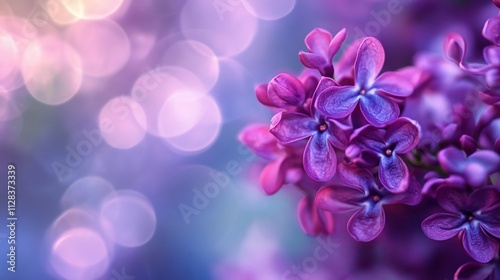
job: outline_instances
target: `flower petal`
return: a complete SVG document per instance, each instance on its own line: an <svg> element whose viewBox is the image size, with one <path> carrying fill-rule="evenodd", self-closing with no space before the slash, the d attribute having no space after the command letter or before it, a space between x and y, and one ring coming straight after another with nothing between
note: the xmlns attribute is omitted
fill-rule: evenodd
<svg viewBox="0 0 500 280"><path fill-rule="evenodd" d="M260 103L266 106L273 107L277 106L270 100L267 92L268 84L261 84L256 87L255 91L257 99Z"/></svg>
<svg viewBox="0 0 500 280"><path fill-rule="evenodd" d="M394 123L390 125L385 134L386 142L389 145L395 145L394 151L400 154L405 154L411 151L417 146L420 139L420 128L418 123L407 118L398 118Z"/></svg>
<svg viewBox="0 0 500 280"><path fill-rule="evenodd" d="M466 153L454 147L450 147L442 150L438 153L438 159L441 166L444 170L450 173L459 174L463 172L466 166Z"/></svg>
<svg viewBox="0 0 500 280"><path fill-rule="evenodd" d="M332 76L333 74L333 68L332 64L327 61L324 56L314 53L309 53L301 51L299 53L299 59L304 66L308 68L315 69L317 69L324 76Z"/></svg>
<svg viewBox="0 0 500 280"><path fill-rule="evenodd" d="M397 72L385 72L378 77L375 81L372 87L376 89L377 91L381 91L386 94L391 96L400 97L405 97L409 96L413 93L414 87L412 83L405 76L400 74Z"/></svg>
<svg viewBox="0 0 500 280"><path fill-rule="evenodd" d="M483 55L486 62L491 65L496 66L500 66L500 47L496 46L488 46L483 49Z"/></svg>
<svg viewBox="0 0 500 280"><path fill-rule="evenodd" d="M325 212L317 208L315 204L313 198L305 197L300 200L298 207L298 216L301 227L306 234L315 236L321 233L330 234L333 230L334 223L333 222L333 217L331 213Z"/></svg>
<svg viewBox="0 0 500 280"><path fill-rule="evenodd" d="M251 151L264 158L269 159L276 159L283 151L279 148L278 143L276 139L269 131L269 126L264 124L254 124L246 127L242 130L238 136L239 141L248 147Z"/></svg>
<svg viewBox="0 0 500 280"><path fill-rule="evenodd" d="M341 87L330 87L318 93L316 103L316 107L320 113L328 117L337 118L342 118L346 117L352 113L357 104L359 99L359 95L357 91L351 86L345 86Z"/></svg>
<svg viewBox="0 0 500 280"><path fill-rule="evenodd" d="M462 243L466 252L474 259L479 262L486 263L493 259L497 252L498 252L499 246L498 242L486 234L479 224L471 222L464 232L462 239Z"/></svg>
<svg viewBox="0 0 500 280"><path fill-rule="evenodd" d="M385 214L383 209L380 203L368 206L366 205L355 213L348 221L348 229L352 237L357 241L367 242L371 241L377 237L382 231L385 225Z"/></svg>
<svg viewBox="0 0 500 280"><path fill-rule="evenodd" d="M352 132L352 128L337 121L333 119L329 119L327 120L328 126L328 134L329 134L328 138L332 145L336 148L340 149L344 149L346 148L349 141L349 137L351 132Z"/></svg>
<svg viewBox="0 0 500 280"><path fill-rule="evenodd" d="M385 204L402 204L411 205L411 206L419 204L422 200L422 188L421 186L415 178L411 178L409 186L408 189L404 192L402 193L394 194L387 196L386 201L385 199Z"/></svg>
<svg viewBox="0 0 500 280"><path fill-rule="evenodd" d="M313 119L305 114L292 112L280 112L273 117L271 121L270 132L282 143L289 143L297 141L308 137L312 135L317 129L317 122Z"/></svg>
<svg viewBox="0 0 500 280"><path fill-rule="evenodd" d="M500 170L500 156L495 152L487 150L481 150L483 151L478 151L471 155L467 160L467 165L464 171L467 181L470 185L474 187L478 187L484 184L489 175Z"/></svg>
<svg viewBox="0 0 500 280"><path fill-rule="evenodd" d="M453 237L459 233L463 228L464 219L459 216L451 214L443 213L438 213L430 216L423 221L421 225L422 229L426 236L434 240L440 241L449 239Z"/></svg>
<svg viewBox="0 0 500 280"><path fill-rule="evenodd" d="M366 120L371 124L377 127L382 127L391 123L395 121L399 116L400 110L396 102L385 97L372 93L363 95L360 99L360 105L361 111Z"/></svg>
<svg viewBox="0 0 500 280"><path fill-rule="evenodd" d="M260 175L260 183L262 188L267 195L272 195L276 193L282 187L285 182L286 177L286 173L283 167L283 163L286 157L282 157L271 162L265 166Z"/></svg>
<svg viewBox="0 0 500 280"><path fill-rule="evenodd" d="M366 89L370 88L373 83L380 72L383 66L385 59L385 53L382 45L376 38L370 37L366 37L361 43L358 50L354 68L355 83L362 88Z"/></svg>
<svg viewBox="0 0 500 280"><path fill-rule="evenodd" d="M304 167L306 174L316 181L327 181L333 177L336 171L337 165L337 159L334 148L331 145L327 139L327 133L319 133L312 136L309 140L304 151Z"/></svg>
<svg viewBox="0 0 500 280"><path fill-rule="evenodd" d="M482 32L484 37L496 45L500 45L500 17L496 16L487 20L483 28Z"/></svg>
<svg viewBox="0 0 500 280"><path fill-rule="evenodd" d="M296 78L288 74L283 73L278 75L272 79L268 86L267 92L270 100L277 106L283 108L291 106L298 106L302 104L305 100L305 91L301 82Z"/></svg>
<svg viewBox="0 0 500 280"><path fill-rule="evenodd" d="M329 77L322 77L319 82L315 91L315 95L317 96L320 92L322 92L327 89L331 87L337 87L339 86L337 82L331 78Z"/></svg>
<svg viewBox="0 0 500 280"><path fill-rule="evenodd" d="M458 268L454 275L454 280L485 280L490 276L494 269L494 265L490 264L484 264L475 262L471 262L463 265Z"/></svg>
<svg viewBox="0 0 500 280"><path fill-rule="evenodd" d="M329 44L328 51L328 57L330 61L332 60L334 56L340 49L346 38L347 34L345 27L336 34Z"/></svg>
<svg viewBox="0 0 500 280"><path fill-rule="evenodd" d="M339 164L338 166L339 176L343 183L347 185L358 189L368 193L371 187L375 185L375 180L373 176L369 171L365 169L359 168L353 165L349 165Z"/></svg>
<svg viewBox="0 0 500 280"><path fill-rule="evenodd" d="M464 59L466 50L466 46L465 41L462 36L456 33L450 33L445 39L443 43L443 48L446 58L452 61L457 64L461 64Z"/></svg>
<svg viewBox="0 0 500 280"><path fill-rule="evenodd" d="M460 215L461 211L465 210L466 208L467 195L466 191L462 188L443 186L437 190L436 194L436 198L440 206L444 209L455 214Z"/></svg>
<svg viewBox="0 0 500 280"><path fill-rule="evenodd" d="M315 28L307 35L305 39L305 43L307 47L310 52L318 54L326 58L328 57L328 48L332 39L331 33L323 29L319 28Z"/></svg>
<svg viewBox="0 0 500 280"><path fill-rule="evenodd" d="M348 80L352 80L354 76L354 66L356 59L358 50L364 38L360 38L353 42L349 46L342 55L339 61L335 66L335 75L337 81Z"/></svg>
<svg viewBox="0 0 500 280"><path fill-rule="evenodd" d="M404 161L397 155L393 154L392 156L382 156L379 169L379 177L380 181L385 188L391 192L396 193L400 193L406 191L409 185L409 172L407 167Z"/></svg>
<svg viewBox="0 0 500 280"><path fill-rule="evenodd" d="M359 147L363 150L369 150L374 152L378 154L381 153L385 146L385 142L381 130L371 125L366 125L356 130L351 136L351 144L355 145Z"/></svg>
<svg viewBox="0 0 500 280"><path fill-rule="evenodd" d="M315 202L318 208L333 212L345 212L354 210L360 208L360 204L363 198L366 194L362 189L349 187L339 186L332 186L328 187L324 187L319 190L316 195Z"/></svg>

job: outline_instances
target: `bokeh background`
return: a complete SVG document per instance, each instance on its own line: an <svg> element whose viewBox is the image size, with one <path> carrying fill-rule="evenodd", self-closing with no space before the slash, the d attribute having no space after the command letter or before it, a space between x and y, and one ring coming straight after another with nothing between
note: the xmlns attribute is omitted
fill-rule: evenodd
<svg viewBox="0 0 500 280"><path fill-rule="evenodd" d="M472 54L486 44L479 34L484 21L497 13L489 0L193 0L2 0L0 6L0 185L7 185L7 163L16 165L17 187L17 259L15 274L7 271L7 228L0 226L0 279L175 279L262 280L285 279L286 272L311 259L322 242L303 233L296 218L296 206L301 195L291 187L271 197L265 196L259 187L258 174L264 163L237 142L237 133L248 123L268 123L271 115L255 98L254 87L281 72L299 74L301 67L297 54L305 48L303 37L314 28L320 27L335 33L343 27L347 28L349 42L365 35L378 37L387 51L385 69L392 70L412 64L416 55L423 52L441 55L442 40L449 31L460 32L470 43ZM442 243L427 240L416 225L406 225L403 213L391 218L402 222L379 237L394 245L357 244L346 234L345 221L339 220L331 251L325 261L318 261L304 274L291 279L419 279L413 272L420 269L429 272L433 279L451 279L455 269L468 259L461 250L444 265L438 250L454 242ZM7 223L6 188L0 188L0 218ZM416 254L412 264L398 264L405 254Z"/></svg>

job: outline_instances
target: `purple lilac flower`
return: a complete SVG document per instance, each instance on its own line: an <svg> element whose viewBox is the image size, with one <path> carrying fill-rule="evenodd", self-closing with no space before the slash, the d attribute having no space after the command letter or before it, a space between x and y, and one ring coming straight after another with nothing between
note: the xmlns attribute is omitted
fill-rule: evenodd
<svg viewBox="0 0 500 280"><path fill-rule="evenodd" d="M477 261L485 263L493 259L499 248L499 244L493 237L500 238L500 192L496 187L488 186L473 191L469 196L464 188L442 187L438 189L436 197L439 204L446 212L434 214L429 217L422 222L422 228L425 234L430 238L436 240L446 240L452 238L458 234L462 241L463 247L468 254Z"/></svg>
<svg viewBox="0 0 500 280"><path fill-rule="evenodd" d="M497 253L494 259L487 263L470 262L463 265L458 268L454 276L454 280L486 280L484 279L492 280L496 280L500 279L500 259Z"/></svg>
<svg viewBox="0 0 500 280"><path fill-rule="evenodd" d="M389 192L384 188L379 187L374 177L368 170L359 168L352 166L339 165L339 172L341 180L345 185L336 185L324 187L319 190L316 196L315 202L319 208L333 212L343 212L356 210L355 214L351 217L348 223L348 229L352 237L358 241L368 242L376 238L383 230L385 223L385 213L382 205L395 204L417 205L421 199L421 194L419 185L415 182L411 183L407 191L403 193L396 194Z"/></svg>
<svg viewBox="0 0 500 280"><path fill-rule="evenodd" d="M347 144L350 131L350 127L340 122L322 115L313 107L311 107L311 113L307 114L295 112L280 112L272 118L270 131L278 140L281 144L287 144L299 141L304 139L308 139L304 152L303 161L305 172L313 179L317 181L326 181L332 178L336 171L337 159L335 148L340 149L344 149ZM317 89L320 89L336 84L331 78L322 78Z"/></svg>
<svg viewBox="0 0 500 280"><path fill-rule="evenodd" d="M351 144L347 152L348 156L353 156L351 151L366 151L378 157L379 161L379 177L382 184L386 189L392 192L403 192L408 188L409 184L410 175L406 164L400 156L409 152L417 146L419 139L420 129L417 123L407 118L399 118L385 130L369 125L362 127L353 134L350 142Z"/></svg>
<svg viewBox="0 0 500 280"><path fill-rule="evenodd" d="M332 34L323 29L316 28L307 35L305 39L305 43L309 51L310 52L299 51L299 59L303 65L309 68L318 70L323 76L332 77L334 73L333 58L338 51L339 51L342 44L346 38L346 32L345 28L340 31L332 38Z"/></svg>
<svg viewBox="0 0 500 280"><path fill-rule="evenodd" d="M332 233L334 229L334 224L333 213L319 209L315 203L313 198L309 196L304 196L300 201L298 207L298 218L303 231L307 234L315 236L321 234L325 234L327 235Z"/></svg>
<svg viewBox="0 0 500 280"><path fill-rule="evenodd" d="M354 86L332 86L318 92L316 103L317 108L323 115L337 119L345 118L351 114L359 102L361 111L366 120L374 126L381 127L389 124L393 122L398 118L400 111L397 102L393 99L407 97L412 93L413 89L411 82L406 80L404 76L396 72L386 72L378 77L384 63L385 57L384 49L379 41L371 36L363 40L360 45L357 54L354 66Z"/></svg>
<svg viewBox="0 0 500 280"><path fill-rule="evenodd" d="M468 157L465 152L453 147L449 147L439 152L438 156L439 162L444 171L448 172L450 174L458 175L464 178L466 184L472 187L477 188L484 185L491 174L500 170L500 155L492 151L486 150L477 151Z"/></svg>
<svg viewBox="0 0 500 280"><path fill-rule="evenodd" d="M293 148L280 145L274 136L270 133L267 125L254 124L247 127L239 134L239 140L252 150L256 154L270 161L264 168L260 177L260 182L263 189L266 194L271 195L275 193L286 183L292 183L296 182L300 179L302 171L301 160Z"/></svg>

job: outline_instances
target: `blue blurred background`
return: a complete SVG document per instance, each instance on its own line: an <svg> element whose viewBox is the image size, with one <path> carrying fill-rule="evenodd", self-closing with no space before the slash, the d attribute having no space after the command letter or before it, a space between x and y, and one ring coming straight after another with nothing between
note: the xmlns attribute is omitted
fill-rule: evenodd
<svg viewBox="0 0 500 280"><path fill-rule="evenodd" d="M1 219L7 225L7 164L16 166L16 273L7 271L8 227L0 227L0 279L233 279L258 280L285 279L288 271L312 258L316 249L325 242L303 234L296 218L296 206L301 195L291 187L271 197L265 196L259 186L258 175L264 163L237 142L237 134L248 123L268 123L271 115L255 98L254 88L282 71L297 75L302 68L296 54L305 48L302 38L314 28L320 27L335 33L343 27L347 28L350 42L361 36L374 36L380 39L386 50L386 69L391 70L412 64L415 53L428 52L441 55L441 41L449 31L460 32L472 43L472 52L485 44L479 33L486 18L496 15L490 1L442 0L274 0L117 0L109 1L87 0L4 0L0 4L0 145ZM363 271L350 271L353 253L378 245L358 245L345 234L345 222L340 217L327 259L316 263L301 279L413 279L410 268L397 270L382 262L379 268ZM412 237L422 258L430 258L435 252L419 231ZM458 263L435 274L450 278Z"/></svg>

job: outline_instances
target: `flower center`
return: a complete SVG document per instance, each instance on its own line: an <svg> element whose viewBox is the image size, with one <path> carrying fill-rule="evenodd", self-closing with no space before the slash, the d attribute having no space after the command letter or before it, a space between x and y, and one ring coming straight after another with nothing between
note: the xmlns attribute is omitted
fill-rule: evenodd
<svg viewBox="0 0 500 280"><path fill-rule="evenodd" d="M391 156L393 152L391 149L386 149L385 154L387 156Z"/></svg>
<svg viewBox="0 0 500 280"><path fill-rule="evenodd" d="M361 89L360 92L361 96L362 95L366 94L366 90L365 89Z"/></svg>
<svg viewBox="0 0 500 280"><path fill-rule="evenodd" d="M319 124L318 130L321 132L323 132L327 130L328 129L328 125L326 124L321 124L320 126Z"/></svg>
<svg viewBox="0 0 500 280"><path fill-rule="evenodd" d="M374 195L373 194L372 199L374 202L379 202L381 198L379 195Z"/></svg>
<svg viewBox="0 0 500 280"><path fill-rule="evenodd" d="M472 221L474 218L474 216L472 215L468 215L467 218L468 221Z"/></svg>

